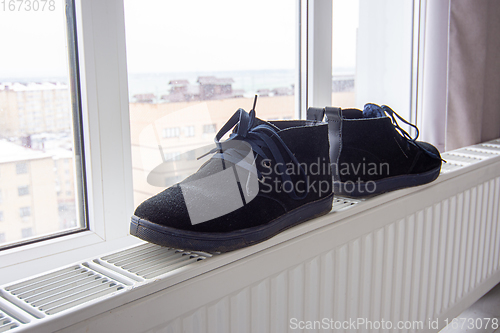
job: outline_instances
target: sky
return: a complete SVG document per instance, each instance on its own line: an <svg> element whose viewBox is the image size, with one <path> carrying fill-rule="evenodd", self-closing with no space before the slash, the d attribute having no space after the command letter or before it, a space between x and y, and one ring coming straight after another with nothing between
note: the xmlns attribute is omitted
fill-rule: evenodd
<svg viewBox="0 0 500 333"><path fill-rule="evenodd" d="M246 1L224 0L199 0L177 1L147 0L125 0L125 10L128 68L131 73L143 72L249 70L254 69L293 69L296 65L296 36L297 2L293 0L258 0ZM358 23L358 0L333 0L333 43L341 52L334 52L334 67L355 67L355 52L356 30Z"/></svg>
<svg viewBox="0 0 500 333"><path fill-rule="evenodd" d="M128 67L129 73L146 73L241 70L292 69L296 67L296 0L253 0L249 1L221 0L124 0ZM67 75L67 54L63 0L55 0L55 11L12 11L0 9L0 80L7 77L36 77L47 76L58 77ZM358 0L333 0L333 21L334 67L355 67L355 48Z"/></svg>
<svg viewBox="0 0 500 333"><path fill-rule="evenodd" d="M3 6L0 2L0 79L5 77L44 76L65 76L67 72L67 59L65 25L64 1L56 0L54 11L50 11L46 3L44 11L29 11L25 10L17 11L4 10ZM7 7L10 1L5 1Z"/></svg>
<svg viewBox="0 0 500 333"><path fill-rule="evenodd" d="M250 1L216 0L163 1L158 0L125 0L125 17L126 23L128 68L130 72L203 71L239 70L244 69L286 69L295 67L295 1L285 0L254 0Z"/></svg>

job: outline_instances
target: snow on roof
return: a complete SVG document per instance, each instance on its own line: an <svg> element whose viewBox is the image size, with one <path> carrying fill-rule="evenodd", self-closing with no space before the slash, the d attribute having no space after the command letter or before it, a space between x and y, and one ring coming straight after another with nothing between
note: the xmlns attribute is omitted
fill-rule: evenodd
<svg viewBox="0 0 500 333"><path fill-rule="evenodd" d="M74 155L73 151L67 149L61 148L52 148L46 150L46 153L52 156L53 159L64 159L68 158L70 159L74 157L73 155Z"/></svg>
<svg viewBox="0 0 500 333"><path fill-rule="evenodd" d="M234 80L231 78L217 78L214 76L199 76L197 82L202 85L205 84L217 84L221 85L234 83Z"/></svg>
<svg viewBox="0 0 500 333"><path fill-rule="evenodd" d="M176 79L178 80L173 80L169 81L169 85L179 85L181 86L190 84L189 83L189 81L185 79Z"/></svg>
<svg viewBox="0 0 500 333"><path fill-rule="evenodd" d="M27 83L13 82L4 82L0 84L0 91L17 91L15 92L24 91L30 91L51 90L55 90L68 89L68 85L58 82L31 82Z"/></svg>
<svg viewBox="0 0 500 333"><path fill-rule="evenodd" d="M21 146L14 143L9 142L5 140L0 140L0 163L5 163L22 161L26 161L45 158L49 158L52 156L46 153Z"/></svg>

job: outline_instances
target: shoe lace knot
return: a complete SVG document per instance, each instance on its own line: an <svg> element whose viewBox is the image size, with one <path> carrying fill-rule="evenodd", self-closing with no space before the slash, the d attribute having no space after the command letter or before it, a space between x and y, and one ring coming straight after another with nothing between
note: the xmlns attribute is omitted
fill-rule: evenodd
<svg viewBox="0 0 500 333"><path fill-rule="evenodd" d="M430 151L423 146L417 141L416 141L419 135L419 131L416 125L410 123L400 116L388 106L382 105L381 107L387 115L389 115L394 126L396 130L398 130L401 135L406 139L408 143L416 147L432 158L447 162L441 158L441 157ZM402 128L398 124L396 117L404 123L415 129L416 133L415 137L413 138Z"/></svg>
<svg viewBox="0 0 500 333"><path fill-rule="evenodd" d="M248 113L243 109L238 109L216 135L214 140L217 147L199 158L211 153L216 154L211 157L221 159L224 167L224 161L228 161L246 169L251 172L257 172L257 177L261 180L263 175L255 166L257 155L261 157L263 161L275 161L275 167L277 172L281 177L283 190L292 198L296 200L304 199L308 193L308 180L302 165L297 159L280 136L277 129L269 124L264 123L255 126L256 118L255 108L257 97L256 95L252 110ZM235 140L243 141L249 144L255 154L251 165L244 160L245 149L239 149L232 146L228 149L224 149L223 144ZM285 158L296 166L293 170L298 170L300 176L306 185L304 190L299 194L290 175L286 172L287 162ZM221 141L222 137L231 130L234 129L227 140ZM292 189L285 189L285 184L292 184Z"/></svg>

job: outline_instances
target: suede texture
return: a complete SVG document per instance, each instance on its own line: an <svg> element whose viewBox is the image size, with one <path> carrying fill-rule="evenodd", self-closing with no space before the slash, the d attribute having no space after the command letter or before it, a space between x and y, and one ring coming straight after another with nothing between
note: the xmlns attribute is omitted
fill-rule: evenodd
<svg viewBox="0 0 500 333"><path fill-rule="evenodd" d="M256 163L257 169L265 175L259 183L259 192L255 198L241 207L229 213L199 224L192 225L181 187L177 184L148 199L138 206L135 212L135 216L157 224L181 230L223 233L263 225L298 207L325 197L332 193L332 177L330 169L328 135L328 125L322 122L304 121L274 121L270 125L279 129L278 134L301 165L305 166L305 172L309 182L322 183L324 190L327 182L330 189L320 192L317 185L315 190L310 190L305 198L298 200L291 197L283 187L280 172L275 166L275 161L270 160L270 165L257 155ZM180 184L204 177L221 171L221 164L220 160L211 159L200 168L196 173L184 180ZM290 175L292 182L300 191L305 190L306 186L298 186L297 182L305 178L295 172ZM316 168L310 173L309 166L317 162L322 172L316 173ZM200 193L206 193L211 189L199 189ZM226 161L226 168L231 166L231 163ZM291 159L285 159L285 163L291 163ZM279 149L284 152L284 148L278 145ZM204 202L199 202L200 207L204 206ZM265 123L260 120L256 124Z"/></svg>
<svg viewBox="0 0 500 333"><path fill-rule="evenodd" d="M381 117L377 115L376 110L369 109L364 115L360 110L352 109L347 109L343 111L342 150L338 162L339 177L341 182L351 181L355 182L360 181L364 182L402 175L419 174L432 170L441 165L441 160L432 157L403 137L393 125L390 118L386 116ZM440 157L439 152L434 146L424 142L418 142L421 146ZM378 116L374 118L364 118L373 115Z"/></svg>

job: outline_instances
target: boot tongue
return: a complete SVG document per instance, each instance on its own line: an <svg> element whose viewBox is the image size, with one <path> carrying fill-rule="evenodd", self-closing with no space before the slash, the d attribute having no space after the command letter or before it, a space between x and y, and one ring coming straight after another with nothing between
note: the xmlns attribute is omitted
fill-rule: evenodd
<svg viewBox="0 0 500 333"><path fill-rule="evenodd" d="M382 108L376 104L368 103L369 104L365 104L363 112L363 118L376 118L385 117L385 114Z"/></svg>

